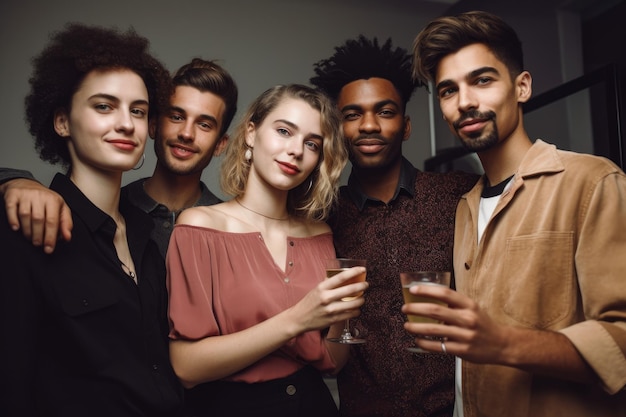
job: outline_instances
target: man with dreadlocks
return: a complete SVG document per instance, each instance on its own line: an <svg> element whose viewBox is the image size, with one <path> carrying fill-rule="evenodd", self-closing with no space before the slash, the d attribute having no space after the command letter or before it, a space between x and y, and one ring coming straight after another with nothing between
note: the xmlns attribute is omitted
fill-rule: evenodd
<svg viewBox="0 0 626 417"><path fill-rule="evenodd" d="M427 173L418 171L402 154L402 144L411 134L411 120L405 113L407 103L418 85L412 81L410 55L403 48L394 48L390 39L380 46L377 40L361 36L335 48L334 55L315 64L315 75L310 82L325 91L334 99L343 115L343 126L352 165L352 171L347 185L341 188L338 204L329 222L333 231L337 256L367 259L369 289L359 318L353 320L354 330L367 337L366 344L353 347L349 361L338 376L341 416L380 416L391 417L452 416L454 400L454 356L432 353L414 354L406 350L415 340L402 328L406 318L400 310L403 304L399 276L399 272L425 270L452 270L452 250L455 209L460 196L474 185L478 176L462 173Z"/></svg>

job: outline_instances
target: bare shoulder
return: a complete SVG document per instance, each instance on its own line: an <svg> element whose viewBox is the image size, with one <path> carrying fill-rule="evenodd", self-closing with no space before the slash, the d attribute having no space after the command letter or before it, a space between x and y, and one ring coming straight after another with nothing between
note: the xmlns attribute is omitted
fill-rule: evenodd
<svg viewBox="0 0 626 417"><path fill-rule="evenodd" d="M328 224L322 221L300 221L294 228L294 235L302 237L307 237L330 233L331 230Z"/></svg>
<svg viewBox="0 0 626 417"><path fill-rule="evenodd" d="M180 213L177 219L177 224L181 224L193 226L218 229L219 230L223 229L223 225L225 221L225 214L219 207L224 203L211 206L201 206L189 208Z"/></svg>

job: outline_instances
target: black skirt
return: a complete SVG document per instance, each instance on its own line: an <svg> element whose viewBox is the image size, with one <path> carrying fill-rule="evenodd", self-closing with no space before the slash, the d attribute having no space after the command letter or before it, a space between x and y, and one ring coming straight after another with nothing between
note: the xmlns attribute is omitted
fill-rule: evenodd
<svg viewBox="0 0 626 417"><path fill-rule="evenodd" d="M306 366L288 377L257 383L218 381L202 384L186 391L185 396L185 415L189 417L317 417L336 417L338 413L334 400L319 371L310 366Z"/></svg>

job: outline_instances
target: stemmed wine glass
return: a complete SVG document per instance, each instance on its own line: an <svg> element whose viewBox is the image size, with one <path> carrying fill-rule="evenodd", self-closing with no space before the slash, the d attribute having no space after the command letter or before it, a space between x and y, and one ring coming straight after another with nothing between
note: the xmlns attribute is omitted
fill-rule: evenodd
<svg viewBox="0 0 626 417"><path fill-rule="evenodd" d="M355 266L366 266L366 260L359 259L336 258L326 260L326 273L328 279L343 271ZM351 334L349 318L345 322L344 328L340 337L327 339L332 342L346 344L360 344L365 343L365 339L355 337ZM342 284L342 286L354 283L366 281L366 272L358 275ZM363 292L352 296L342 298L342 301L350 301L362 296Z"/></svg>

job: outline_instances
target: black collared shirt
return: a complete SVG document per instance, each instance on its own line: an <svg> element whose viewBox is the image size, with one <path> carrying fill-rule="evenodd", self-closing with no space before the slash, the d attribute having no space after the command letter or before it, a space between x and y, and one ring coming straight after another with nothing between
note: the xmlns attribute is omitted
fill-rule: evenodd
<svg viewBox="0 0 626 417"><path fill-rule="evenodd" d="M170 211L166 206L155 201L147 194L144 188L145 178L133 182L123 187L123 191L131 203L152 217L155 226L152 232L152 238L157 244L162 257L165 258L171 234L177 218L182 210L176 211ZM205 206L212 205L223 202L211 192L203 182L200 182L201 196L193 206Z"/></svg>
<svg viewBox="0 0 626 417"><path fill-rule="evenodd" d="M0 390L0 415L23 416L175 416L181 404L181 389L169 363L167 339L167 298L164 263L150 237L152 222L144 213L123 200L119 207L126 221L128 243L136 268L138 285L122 270L113 242L116 226L114 220L100 210L64 175L57 174L50 187L60 194L71 208L74 225L70 243L59 242L54 253L47 255L24 239L21 233L9 230L5 222L0 222L0 253L3 270L0 286L0 318L3 335L0 353L3 386Z"/></svg>
<svg viewBox="0 0 626 417"><path fill-rule="evenodd" d="M401 192L413 197L415 192L415 183L416 175L418 171L407 159L403 157L401 167L399 181L391 201L395 200ZM361 211L365 208L366 204L385 204L385 203L377 199L364 194L357 180L353 170L348 180L348 185L344 186L346 189L350 198Z"/></svg>

